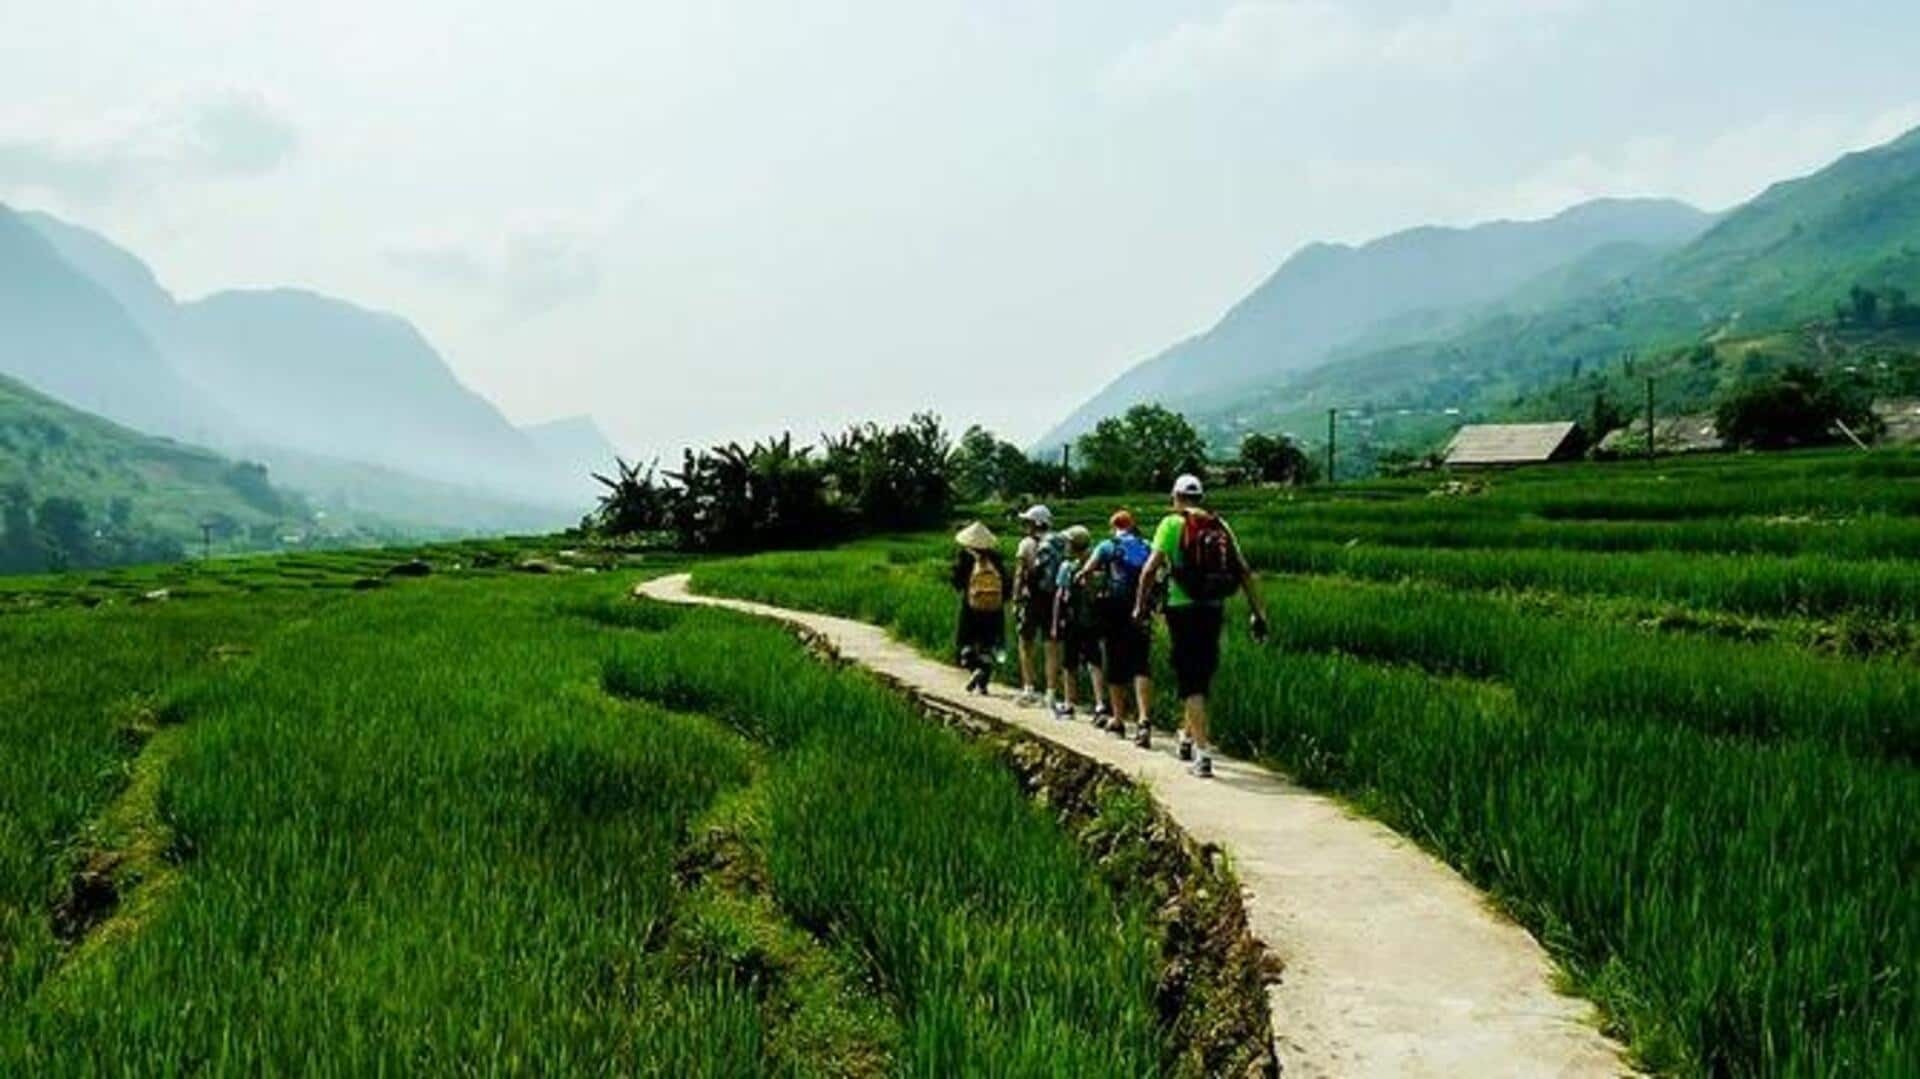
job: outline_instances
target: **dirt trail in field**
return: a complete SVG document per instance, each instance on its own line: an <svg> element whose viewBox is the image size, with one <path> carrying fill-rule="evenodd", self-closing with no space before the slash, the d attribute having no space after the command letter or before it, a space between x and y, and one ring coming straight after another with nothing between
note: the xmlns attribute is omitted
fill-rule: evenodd
<svg viewBox="0 0 1920 1079"><path fill-rule="evenodd" d="M864 622L690 593L686 574L646 581L637 591L655 600L720 606L800 624L826 636L842 654L949 706L984 713L1134 775L1194 839L1224 847L1246 889L1252 929L1287 963L1284 979L1272 992L1273 1025L1288 1076L1601 1076L1630 1074L1616 1046L1595 1029L1591 1005L1552 990L1553 969L1542 948L1527 932L1489 909L1482 895L1453 871L1389 829L1256 765L1217 756L1214 780L1196 780L1172 754L1170 736L1155 751L1143 751L1089 726L1018 707L1004 695L984 699L965 693L963 672L929 659Z"/></svg>

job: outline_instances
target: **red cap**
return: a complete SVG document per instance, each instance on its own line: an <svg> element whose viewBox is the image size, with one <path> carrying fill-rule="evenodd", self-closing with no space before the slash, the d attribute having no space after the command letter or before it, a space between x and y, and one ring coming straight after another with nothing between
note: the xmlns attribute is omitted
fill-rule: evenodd
<svg viewBox="0 0 1920 1079"><path fill-rule="evenodd" d="M1131 531L1135 526L1135 520L1128 510L1122 509L1115 512L1110 518L1110 526L1117 531Z"/></svg>

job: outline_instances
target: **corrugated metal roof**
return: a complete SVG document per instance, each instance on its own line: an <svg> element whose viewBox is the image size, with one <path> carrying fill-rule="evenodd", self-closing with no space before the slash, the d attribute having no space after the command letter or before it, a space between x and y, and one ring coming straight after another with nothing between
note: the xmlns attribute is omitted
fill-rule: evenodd
<svg viewBox="0 0 1920 1079"><path fill-rule="evenodd" d="M1884 425L1883 441L1894 443L1909 443L1920 442L1920 398L1877 400L1872 409Z"/></svg>
<svg viewBox="0 0 1920 1079"><path fill-rule="evenodd" d="M1545 462L1550 460L1573 435L1577 424L1567 421L1549 423L1468 425L1461 428L1449 445L1446 455L1447 465L1500 465Z"/></svg>
<svg viewBox="0 0 1920 1079"><path fill-rule="evenodd" d="M1671 454L1718 451L1726 446L1718 434L1714 417L1708 414L1657 415L1654 427L1656 453ZM1627 427L1612 431L1602 440L1599 449L1603 454L1632 455L1644 453L1646 444L1646 424L1644 417L1633 420Z"/></svg>

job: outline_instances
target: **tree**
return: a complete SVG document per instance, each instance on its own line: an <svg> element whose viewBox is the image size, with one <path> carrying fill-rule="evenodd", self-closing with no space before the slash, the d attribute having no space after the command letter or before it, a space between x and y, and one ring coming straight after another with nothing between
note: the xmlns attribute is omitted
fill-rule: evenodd
<svg viewBox="0 0 1920 1079"><path fill-rule="evenodd" d="M55 496L42 500L34 516L45 548L48 566L56 571L89 565L92 560L92 538L87 527L88 511L79 500L65 496Z"/></svg>
<svg viewBox="0 0 1920 1079"><path fill-rule="evenodd" d="M16 483L0 488L0 572L32 572L43 567L42 545L34 527L29 490L23 485Z"/></svg>
<svg viewBox="0 0 1920 1079"><path fill-rule="evenodd" d="M607 488L590 523L609 534L623 536L668 530L672 524L670 516L672 493L665 483L656 478L656 465L650 464L642 471L639 463L629 464L617 456L615 477L593 472L593 478Z"/></svg>
<svg viewBox="0 0 1920 1079"><path fill-rule="evenodd" d="M1034 461L1019 447L1000 439L984 427L975 424L963 434L949 457L949 468L954 496L965 503L992 499L1007 500L1058 489L1056 465L1050 473L1046 466Z"/></svg>
<svg viewBox="0 0 1920 1079"><path fill-rule="evenodd" d="M1310 482L1316 478L1316 468L1310 456L1286 436L1271 436L1255 432L1248 435L1242 441L1239 454L1239 462L1247 477L1257 482L1296 485Z"/></svg>
<svg viewBox="0 0 1920 1079"><path fill-rule="evenodd" d="M222 477L223 482L248 505L270 515L279 515L283 509L281 496L270 484L266 466L256 463L243 461L234 463L225 470Z"/></svg>
<svg viewBox="0 0 1920 1079"><path fill-rule="evenodd" d="M1872 326L1876 320L1880 297L1873 291L1855 283L1849 291L1848 321L1861 326Z"/></svg>
<svg viewBox="0 0 1920 1079"><path fill-rule="evenodd" d="M1076 443L1084 475L1080 486L1090 490L1130 490L1166 488L1182 472L1201 472L1205 465L1205 443L1184 417L1156 404L1136 405L1120 417L1103 419Z"/></svg>
<svg viewBox="0 0 1920 1079"><path fill-rule="evenodd" d="M824 436L824 469L833 501L855 513L864 527L882 529L921 527L941 522L951 508L954 488L948 471L954 447L936 415L919 412L905 424L886 429L874 423L850 426L841 436Z"/></svg>
<svg viewBox="0 0 1920 1079"><path fill-rule="evenodd" d="M1774 449L1823 444L1834 440L1834 421L1843 422L1863 438L1873 433L1877 425L1868 396L1856 386L1829 381L1807 366L1790 365L1770 379L1749 384L1719 404L1715 413L1718 432L1731 444L1747 448Z"/></svg>
<svg viewBox="0 0 1920 1079"><path fill-rule="evenodd" d="M1602 390L1594 394L1586 422L1585 439L1588 444L1596 446L1610 433L1629 424L1628 415Z"/></svg>

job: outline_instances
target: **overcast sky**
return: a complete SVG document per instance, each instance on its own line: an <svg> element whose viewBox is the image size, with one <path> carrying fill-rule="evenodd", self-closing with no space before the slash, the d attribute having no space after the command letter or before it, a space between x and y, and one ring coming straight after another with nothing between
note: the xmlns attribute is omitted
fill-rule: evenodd
<svg viewBox="0 0 1920 1079"><path fill-rule="evenodd" d="M1763 0L1248 0L1183 4L1145 0L813 0L592 3L477 0L132 3L0 0L0 200L68 215L132 246L184 297L233 286L301 285L407 315L431 337L461 377L521 422L587 411L633 452L789 428L805 436L858 417L893 418L920 407L1027 439L1130 364L1207 325L1305 241L1362 240L1409 225L1543 215L1593 195L1672 194L1714 209L1920 122L1920 5L1904 0L1792 3Z"/></svg>

